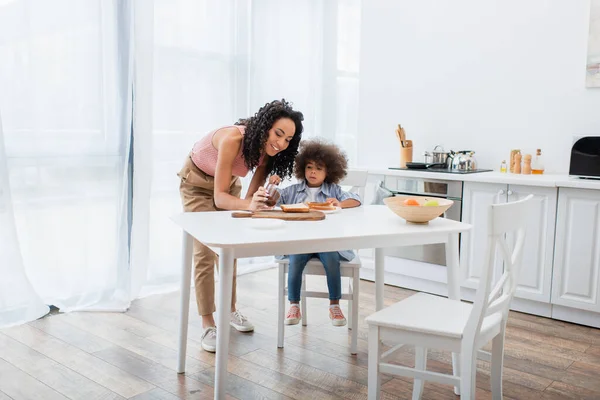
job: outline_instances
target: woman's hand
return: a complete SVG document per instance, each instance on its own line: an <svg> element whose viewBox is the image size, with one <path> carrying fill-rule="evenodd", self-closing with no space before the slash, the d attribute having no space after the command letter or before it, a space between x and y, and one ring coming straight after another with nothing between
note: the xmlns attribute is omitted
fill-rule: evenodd
<svg viewBox="0 0 600 400"><path fill-rule="evenodd" d="M281 181L281 178L277 175L276 174L269 177L268 182L271 184L279 185Z"/></svg>
<svg viewBox="0 0 600 400"><path fill-rule="evenodd" d="M254 212L255 211L263 210L273 208L266 205L265 202L268 198L266 195L266 191L264 187L260 186L257 190L252 197L251 204L250 202L249 210Z"/></svg>
<svg viewBox="0 0 600 400"><path fill-rule="evenodd" d="M340 204L339 200L338 200L335 198L329 198L325 201L331 204L333 206L337 207L341 207Z"/></svg>

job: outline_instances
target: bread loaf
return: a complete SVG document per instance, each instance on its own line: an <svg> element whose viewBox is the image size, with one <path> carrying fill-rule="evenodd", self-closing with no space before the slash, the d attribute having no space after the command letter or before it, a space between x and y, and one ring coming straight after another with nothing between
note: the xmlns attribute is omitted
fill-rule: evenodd
<svg viewBox="0 0 600 400"><path fill-rule="evenodd" d="M310 209L306 204L302 203L298 203L296 204L283 204L280 206L282 210L283 211L287 213L306 213L310 211Z"/></svg>

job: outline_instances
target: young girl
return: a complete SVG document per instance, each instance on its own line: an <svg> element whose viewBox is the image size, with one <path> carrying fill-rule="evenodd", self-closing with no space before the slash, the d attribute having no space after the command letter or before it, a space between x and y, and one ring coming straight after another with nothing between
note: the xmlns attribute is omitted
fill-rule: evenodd
<svg viewBox="0 0 600 400"><path fill-rule="evenodd" d="M327 202L336 207L349 208L360 206L360 198L355 194L343 191L338 184L346 175L347 165L347 159L343 152L336 146L319 140L301 142L301 149L296 159L294 174L301 182L280 190L281 196L277 204L292 204L304 202ZM309 254L289 255L288 287L288 298L290 302L290 307L286 317L286 325L297 325L301 318L301 314L299 305L303 270L310 259L315 257L320 259L325 269L330 301L329 316L334 326L346 326L346 320L339 305L341 293L340 259L348 261L355 257L351 250Z"/></svg>
<svg viewBox="0 0 600 400"><path fill-rule="evenodd" d="M181 179L180 190L184 211L189 212L224 210L258 210L268 208L265 204L266 197L263 185L268 175L272 173L281 177L292 176L294 158L297 154L303 128L303 114L293 110L287 101L282 100L269 103L259 109L255 116L240 120L234 125L217 129L210 132L195 144L178 175ZM216 348L216 331L214 317L214 269L216 258L215 253L198 241L194 240L194 278L198 311L201 316L204 330L201 340L202 348L213 353ZM251 331L255 328L236 308L236 272L234 267L233 292L231 310L231 325L239 331ZM240 177L246 176L249 170L255 170L245 199L240 199L241 189ZM279 177L271 177L277 182Z"/></svg>

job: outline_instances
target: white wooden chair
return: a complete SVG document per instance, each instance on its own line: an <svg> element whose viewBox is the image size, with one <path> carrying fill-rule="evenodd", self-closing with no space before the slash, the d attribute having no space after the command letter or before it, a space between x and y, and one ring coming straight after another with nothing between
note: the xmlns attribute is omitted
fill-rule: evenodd
<svg viewBox="0 0 600 400"><path fill-rule="evenodd" d="M491 205L489 213L487 264L482 266L480 282L473 304L423 293L419 293L371 315L366 320L369 326L368 346L368 399L380 399L380 374L384 373L414 378L413 399L420 399L423 389L424 379L457 386L463 399L475 398L476 360L478 355L485 360L491 360L491 386L493 399L502 399L502 372L505 328L511 299L515 291L521 261L525 235L526 222L534 204L531 200L534 196L530 195L524 199L513 203ZM458 370L452 375L426 371L427 348L443 349L460 354ZM415 369L387 363L385 359L400 347L407 344L415 346ZM504 271L492 289L493 271L497 250L504 263ZM385 353L381 353L381 341L397 345ZM491 354L481 350L491 339L493 344Z"/></svg>
<svg viewBox="0 0 600 400"><path fill-rule="evenodd" d="M340 266L342 278L349 277L349 288L348 293L342 293L342 300L348 300L348 329L352 329L351 342L351 354L357 354L358 314L358 305L360 272L361 262L357 250L355 250L355 258L349 261L341 261ZM275 260L280 264L279 273L278 300L279 300L278 319L278 337L277 346L282 349L284 342L284 332L285 326L284 322L286 309L287 291L287 283L286 274L288 273L289 261L287 258L280 260ZM303 272L302 280L301 299L302 326L307 326L307 312L306 301L307 297L320 298L328 298L328 292L315 292L306 290L306 275L316 275L325 276L325 271L322 263L317 259L313 258L307 264ZM362 204L365 200L365 189L368 175L368 171L364 170L349 170L346 176L340 184L343 187L350 187L350 191L356 193L360 196Z"/></svg>

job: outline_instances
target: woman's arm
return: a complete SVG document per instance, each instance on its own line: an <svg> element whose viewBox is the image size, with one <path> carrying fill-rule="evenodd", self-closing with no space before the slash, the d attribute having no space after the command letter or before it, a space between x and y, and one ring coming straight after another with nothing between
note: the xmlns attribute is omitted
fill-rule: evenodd
<svg viewBox="0 0 600 400"><path fill-rule="evenodd" d="M253 177L251 181L245 199L251 199L252 197L260 187L264 185L266 179L267 173L266 169L267 167L268 158L266 156L261 165L256 168Z"/></svg>
<svg viewBox="0 0 600 400"><path fill-rule="evenodd" d="M214 196L215 204L218 208L228 210L255 210L263 208L268 208L262 203L266 198L264 195L264 189L256 188L252 196L245 199L238 198L229 194L229 187L231 183L233 163L242 145L243 136L239 132L236 127L224 129L218 133L218 137L213 138L213 143L218 150L218 156L215 171L215 177Z"/></svg>

